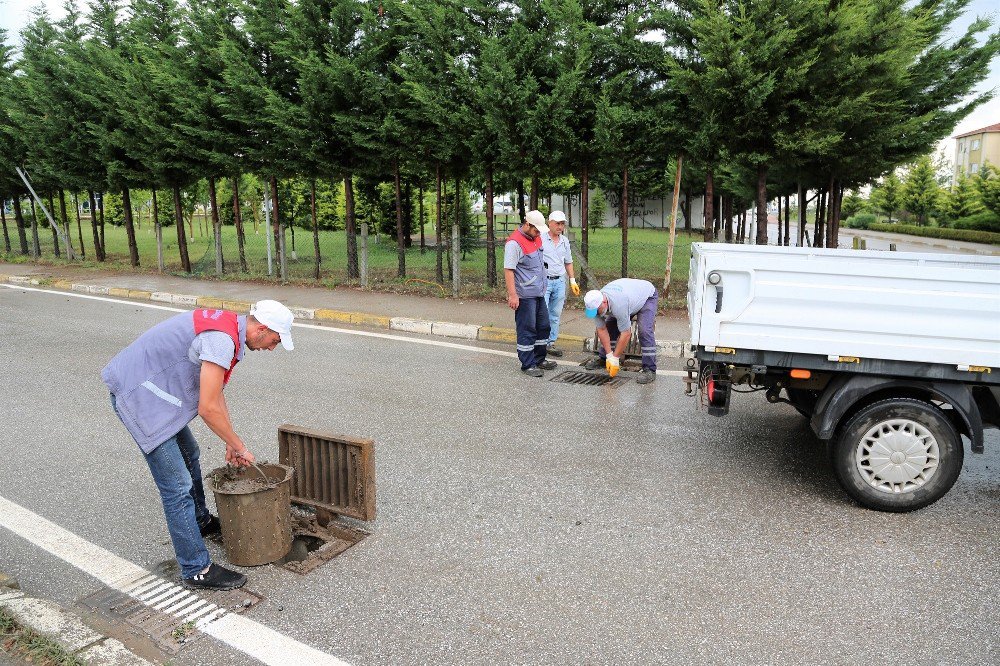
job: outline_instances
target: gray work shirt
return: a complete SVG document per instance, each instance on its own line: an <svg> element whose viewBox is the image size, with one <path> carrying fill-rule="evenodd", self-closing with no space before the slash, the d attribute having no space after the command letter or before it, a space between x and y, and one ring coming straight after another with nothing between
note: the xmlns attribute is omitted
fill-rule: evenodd
<svg viewBox="0 0 1000 666"><path fill-rule="evenodd" d="M565 234L560 234L558 238L558 242L553 242L550 234L547 233L542 235L543 245L543 259L546 265L547 276L554 279L563 277L567 272L565 266L572 264L572 258L570 244L568 239Z"/></svg>
<svg viewBox="0 0 1000 666"><path fill-rule="evenodd" d="M514 241L507 241L504 247L504 269L508 269L512 270L516 269L519 262L524 255L524 252L518 243Z"/></svg>
<svg viewBox="0 0 1000 666"><path fill-rule="evenodd" d="M233 340L227 333L219 331L204 331L195 337L188 350L188 361L199 365L203 361L209 361L229 371L234 356L235 348Z"/></svg>
<svg viewBox="0 0 1000 666"><path fill-rule="evenodd" d="M619 332L631 330L631 316L637 313L645 304L648 299L655 294L656 288L650 281L627 278L622 278L612 281L599 291L608 298L608 310L605 314L596 316L596 328L606 328L607 317L615 318Z"/></svg>

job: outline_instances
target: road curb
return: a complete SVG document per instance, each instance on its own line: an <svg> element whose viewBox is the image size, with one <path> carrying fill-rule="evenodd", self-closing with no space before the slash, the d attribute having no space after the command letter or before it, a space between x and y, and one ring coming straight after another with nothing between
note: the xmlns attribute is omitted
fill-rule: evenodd
<svg viewBox="0 0 1000 666"><path fill-rule="evenodd" d="M96 631L84 623L80 616L54 602L29 596L19 589L15 580L0 571L0 608L6 609L15 619L17 624L57 643L68 653L89 665L96 666L153 666L151 662L131 652L119 641Z"/></svg>
<svg viewBox="0 0 1000 666"><path fill-rule="evenodd" d="M506 328L401 317L391 317L367 313L288 305L296 319L356 325L371 328L416 333L483 342L516 344L516 330ZM97 295L103 295L149 301L180 306L230 310L243 314L248 313L251 306L248 302L223 299L211 296L201 296L158 291L154 292L102 285L75 283L65 280L49 280L0 274L0 281L18 285L40 286ZM593 351L593 338L571 335L560 335L556 342L570 351ZM684 356L686 343L680 340L656 340L658 356L676 358Z"/></svg>

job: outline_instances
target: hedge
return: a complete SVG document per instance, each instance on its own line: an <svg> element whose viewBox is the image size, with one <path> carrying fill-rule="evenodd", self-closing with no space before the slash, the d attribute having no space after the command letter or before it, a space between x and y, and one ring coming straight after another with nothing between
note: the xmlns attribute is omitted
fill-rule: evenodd
<svg viewBox="0 0 1000 666"><path fill-rule="evenodd" d="M1000 216L988 211L982 211L982 212L956 220L953 226L958 229L1000 232Z"/></svg>
<svg viewBox="0 0 1000 666"><path fill-rule="evenodd" d="M889 232L936 238L1000 245L1000 233L985 231L931 227L922 227L914 225L903 224L873 223L867 229L875 231Z"/></svg>
<svg viewBox="0 0 1000 666"><path fill-rule="evenodd" d="M869 229L871 225L877 222L877 216L872 213L859 213L850 217L845 221L845 225L849 228L856 229Z"/></svg>

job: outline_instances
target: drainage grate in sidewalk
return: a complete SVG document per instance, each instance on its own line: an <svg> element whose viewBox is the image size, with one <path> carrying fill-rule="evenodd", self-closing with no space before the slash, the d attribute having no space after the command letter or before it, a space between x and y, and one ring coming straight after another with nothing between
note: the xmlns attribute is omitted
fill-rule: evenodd
<svg viewBox="0 0 1000 666"><path fill-rule="evenodd" d="M236 590L196 594L178 584L150 574L133 583L126 592L105 588L80 600L78 604L91 612L107 626L112 635L131 648L130 643L145 643L166 654L175 654L184 646L202 635L199 629L231 612L240 613L261 601L261 597L245 590Z"/></svg>
<svg viewBox="0 0 1000 666"><path fill-rule="evenodd" d="M613 378L604 374L592 374L588 372L578 371L565 371L549 380L555 382L583 385L616 387L627 382L627 378L619 376Z"/></svg>

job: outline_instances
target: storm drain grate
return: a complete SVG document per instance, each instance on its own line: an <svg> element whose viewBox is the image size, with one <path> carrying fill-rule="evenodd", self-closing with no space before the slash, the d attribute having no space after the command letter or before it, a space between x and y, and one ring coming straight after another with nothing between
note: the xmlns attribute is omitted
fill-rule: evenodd
<svg viewBox="0 0 1000 666"><path fill-rule="evenodd" d="M89 610L98 618L107 624L112 635L131 648L130 643L150 643L158 650L167 654L175 654L184 646L201 636L200 629L231 612L240 613L262 600L258 595L242 590L223 591L197 594L175 583L151 574L139 579L122 591L105 588L80 600L79 605Z"/></svg>
<svg viewBox="0 0 1000 666"><path fill-rule="evenodd" d="M579 371L565 371L554 377L550 381L555 382L581 385L602 386L616 387L629 381L624 377L613 377L603 374L595 374Z"/></svg>
<svg viewBox="0 0 1000 666"><path fill-rule="evenodd" d="M294 468L290 492L292 502L365 521L375 519L375 495L374 440L345 436L289 424L279 426L279 462Z"/></svg>

